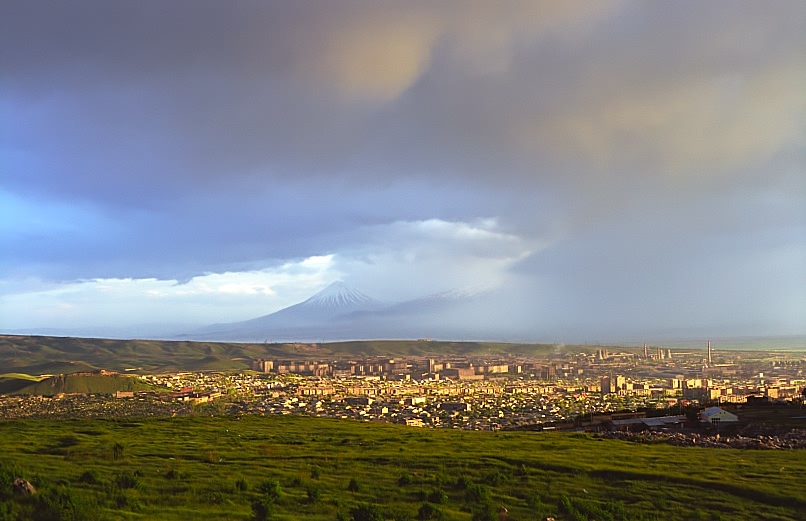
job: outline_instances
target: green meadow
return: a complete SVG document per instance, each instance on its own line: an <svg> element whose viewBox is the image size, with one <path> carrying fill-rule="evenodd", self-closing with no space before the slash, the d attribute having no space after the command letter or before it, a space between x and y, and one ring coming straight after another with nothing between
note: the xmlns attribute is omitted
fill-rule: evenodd
<svg viewBox="0 0 806 521"><path fill-rule="evenodd" d="M285 520L404 520L427 519L458 520L535 520L552 516L559 520L732 520L737 519L806 520L806 452L711 449L597 439L583 434L435 430L348 421L287 416L199 417L132 420L0 421L0 520L103 520L272 519ZM16 477L27 478L38 490L32 497L13 495L10 482Z"/></svg>

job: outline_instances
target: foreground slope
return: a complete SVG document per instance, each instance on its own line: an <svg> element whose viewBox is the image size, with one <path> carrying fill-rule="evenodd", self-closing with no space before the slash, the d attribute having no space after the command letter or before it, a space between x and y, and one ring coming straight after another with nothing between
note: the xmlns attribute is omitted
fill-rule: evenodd
<svg viewBox="0 0 806 521"><path fill-rule="evenodd" d="M35 504L44 509L54 497L59 505L69 504L81 519L128 520L251 519L255 502L268 505L275 519L350 520L350 513L374 511L383 519L416 519L425 507L438 510L443 520L473 520L498 519L498 508L507 508L509 521L538 519L671 520L758 519L788 521L802 520L806 505L801 486L806 476L806 454L799 451L756 451L639 444L572 434L501 433L436 430L323 419L279 416L271 417L197 417L131 421L26 421L0 422L0 448L4 455L0 477L19 476L35 481L41 500L6 500L6 508L21 512Z"/></svg>

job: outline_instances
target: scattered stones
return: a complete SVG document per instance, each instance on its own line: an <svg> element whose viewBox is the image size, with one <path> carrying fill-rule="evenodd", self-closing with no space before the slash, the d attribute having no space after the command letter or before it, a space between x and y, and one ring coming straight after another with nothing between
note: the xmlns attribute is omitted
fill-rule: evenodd
<svg viewBox="0 0 806 521"><path fill-rule="evenodd" d="M599 438L618 439L629 441L648 443L665 443L677 446L696 446L718 448L730 448L768 450L783 449L806 449L806 429L794 429L788 432L771 435L759 434L725 436L715 435L703 435L696 433L685 433L677 432L673 433L649 431L641 432L609 432L598 434Z"/></svg>

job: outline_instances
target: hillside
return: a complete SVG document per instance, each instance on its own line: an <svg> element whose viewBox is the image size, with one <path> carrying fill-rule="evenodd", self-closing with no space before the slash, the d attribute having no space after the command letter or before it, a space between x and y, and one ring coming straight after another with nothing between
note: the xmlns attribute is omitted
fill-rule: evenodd
<svg viewBox="0 0 806 521"><path fill-rule="evenodd" d="M322 343L243 344L236 343L142 340L120 340L62 337L0 335L0 366L6 371L34 375L85 372L103 369L120 372L133 371L140 373L216 370L247 370L254 358L347 358L357 356L401 356L515 354L543 355L565 349L591 349L591 347L567 346L563 348L551 345L480 342L453 342L414 340L385 341L381 340Z"/></svg>
<svg viewBox="0 0 806 521"><path fill-rule="evenodd" d="M8 373L4 374L0 374L0 394L16 394L23 389L32 386L45 378L41 377L38 377L22 373ZM25 394L24 392L19 394Z"/></svg>
<svg viewBox="0 0 806 521"><path fill-rule="evenodd" d="M330 521L337 519L441 519L445 521L497 520L500 507L507 509L507 521L539 520L551 516L559 520L672 520L759 519L783 521L802 521L806 503L801 490L806 473L806 458L800 451L721 449L632 443L577 434L451 431L324 419L279 416L193 417L131 421L88 420L0 422L0 450L5 454L0 471L0 486L17 476L35 481L40 494L33 500L11 498L7 488L0 487L0 501L20 519L35 505L53 515L47 519L59 519L59 509L71 508L72 519L134 520L255 519L256 510L272 513L264 519ZM376 517L360 517L360 513L376 512Z"/></svg>
<svg viewBox="0 0 806 521"><path fill-rule="evenodd" d="M151 387L143 383L137 378L132 376L78 373L79 374L64 374L45 378L35 382L29 382L28 385L21 386L9 394L28 394L40 396L51 396L62 393L103 394L113 394L118 391L149 391Z"/></svg>

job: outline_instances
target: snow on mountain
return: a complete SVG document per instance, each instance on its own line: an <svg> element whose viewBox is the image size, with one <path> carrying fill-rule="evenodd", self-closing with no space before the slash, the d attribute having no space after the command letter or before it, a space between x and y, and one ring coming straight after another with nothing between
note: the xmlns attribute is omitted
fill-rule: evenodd
<svg viewBox="0 0 806 521"><path fill-rule="evenodd" d="M484 298L489 294L489 290L481 287L469 287L448 290L396 303L381 309L361 314L365 316L373 314L393 316L398 315L428 315L432 316L443 315L448 312L456 311L460 308Z"/></svg>
<svg viewBox="0 0 806 521"><path fill-rule="evenodd" d="M300 304L305 307L327 309L342 313L348 311L354 311L358 309L370 309L380 307L380 302L353 288L340 281L333 283Z"/></svg>
<svg viewBox="0 0 806 521"><path fill-rule="evenodd" d="M304 301L273 313L242 322L217 324L183 337L201 340L242 341L326 339L332 340L345 339L411 338L430 337L438 338L467 337L480 325L470 316L480 316L477 309L491 293L485 288L464 288L445 291L402 302L386 305L338 280Z"/></svg>
<svg viewBox="0 0 806 521"><path fill-rule="evenodd" d="M314 337L325 327L330 334L338 333L339 328L339 319L354 313L369 311L383 307L382 303L338 280L304 301L267 315L240 322L211 325L196 332L182 336L187 338L213 340L256 341L270 337L301 338L312 333Z"/></svg>

